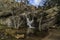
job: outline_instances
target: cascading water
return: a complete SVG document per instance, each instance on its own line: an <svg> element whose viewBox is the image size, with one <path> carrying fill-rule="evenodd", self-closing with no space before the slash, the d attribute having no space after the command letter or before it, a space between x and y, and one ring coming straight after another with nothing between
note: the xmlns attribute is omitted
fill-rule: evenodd
<svg viewBox="0 0 60 40"><path fill-rule="evenodd" d="M33 18L31 21L30 18L26 16L26 19L28 27L27 31L27 35L29 35L29 33L35 33L32 31L36 28L32 26L33 21L34 22Z"/></svg>
<svg viewBox="0 0 60 40"><path fill-rule="evenodd" d="M33 21L34 22L33 18L32 20L29 20L28 16L27 18L26 16L27 24L29 27L30 28L34 28L32 25Z"/></svg>

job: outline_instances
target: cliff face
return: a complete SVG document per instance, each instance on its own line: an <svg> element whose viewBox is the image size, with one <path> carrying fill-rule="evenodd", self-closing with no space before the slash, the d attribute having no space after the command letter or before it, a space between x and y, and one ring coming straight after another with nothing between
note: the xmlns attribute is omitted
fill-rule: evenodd
<svg viewBox="0 0 60 40"><path fill-rule="evenodd" d="M33 37L26 39L29 40L56 40L54 39L58 40L57 39L59 40L60 38L59 39L60 35L60 26L59 28L60 24L60 5L57 5L51 6L52 4L48 6L42 7L37 8L33 6L28 6L24 3L18 3L13 1L15 0L7 0L3 1L5 0L0 0L0 39L2 40L6 40L4 39L8 40L11 39L12 40L12 39L16 40L20 40L21 36L22 38L27 37L28 33L29 35L28 31L35 34L32 34ZM29 29L29 25L33 27L36 29L30 29L32 30ZM28 25L27 24L30 22L30 24ZM28 20L29 22L27 22L27 18ZM31 21L32 19L33 21L34 22ZM44 37L43 38L43 39L40 38Z"/></svg>
<svg viewBox="0 0 60 40"><path fill-rule="evenodd" d="M41 14L40 13L42 13L44 17L43 17L43 20L42 20L43 21L42 24L44 28L46 26L48 27L48 26L51 26L51 27L55 25L55 21L57 20L55 19L57 14L58 15L59 9L58 9L58 6L54 6L50 8L45 7L45 9L43 11L42 8L36 8L34 6L28 6L25 4L24 3L17 3L15 2L15 3L13 3L14 2L14 0L5 0L4 2L3 0L0 0L1 3L0 4L2 6L0 10L0 20L2 21L0 23L5 25L10 26L11 24L13 24L11 19L12 17L17 17L18 16L19 18L18 19L19 19L19 21L22 21L25 22L25 23L23 23L21 25L26 25L25 23L27 22L23 20L26 20L25 17L26 14L31 14L31 15L34 15L32 17L36 17L37 18L38 24L41 19L40 19L41 18ZM24 15L20 15L24 13L26 13ZM46 16L45 14L47 14ZM47 18L45 19L45 18ZM6 19L4 20L4 19ZM15 20L16 21L16 19ZM44 15L45 15L45 16ZM23 18L24 17L24 18ZM20 19L19 18L20 18ZM14 20L14 19L13 20ZM39 21L38 21L39 20ZM20 23L19 24L20 24ZM39 25L40 25L40 24Z"/></svg>

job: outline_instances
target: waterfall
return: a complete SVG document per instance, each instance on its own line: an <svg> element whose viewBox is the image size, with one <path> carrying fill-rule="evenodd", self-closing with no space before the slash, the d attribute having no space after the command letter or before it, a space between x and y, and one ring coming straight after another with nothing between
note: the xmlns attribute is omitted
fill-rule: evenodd
<svg viewBox="0 0 60 40"><path fill-rule="evenodd" d="M27 23L27 24L29 27L27 28L34 28L32 25L33 21L34 22L33 18L32 20L28 20L31 18L26 17Z"/></svg>

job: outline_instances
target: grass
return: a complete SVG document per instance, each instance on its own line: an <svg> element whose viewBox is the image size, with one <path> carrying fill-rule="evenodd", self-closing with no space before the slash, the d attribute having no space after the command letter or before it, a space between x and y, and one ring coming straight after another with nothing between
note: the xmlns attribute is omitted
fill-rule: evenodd
<svg viewBox="0 0 60 40"><path fill-rule="evenodd" d="M9 27L5 25L0 24L0 29L9 29Z"/></svg>
<svg viewBox="0 0 60 40"><path fill-rule="evenodd" d="M11 28L9 28L8 26L0 24L0 35L3 35L2 37L0 37L0 40L17 40L17 38L15 36L20 37L20 36L17 36L17 33L16 32L20 32L21 33L21 31L23 29L17 30L17 29L11 29ZM1 38L4 38L4 39L1 39ZM20 35L19 33L18 35ZM6 38L7 36L8 38ZM5 36L5 39L4 36ZM24 32L22 31L22 32ZM4 35L3 34L4 34ZM18 40L19 40L19 39Z"/></svg>

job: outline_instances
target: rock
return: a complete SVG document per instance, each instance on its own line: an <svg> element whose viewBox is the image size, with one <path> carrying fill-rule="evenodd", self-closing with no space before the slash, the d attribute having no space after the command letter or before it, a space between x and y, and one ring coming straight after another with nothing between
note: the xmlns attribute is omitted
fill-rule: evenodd
<svg viewBox="0 0 60 40"><path fill-rule="evenodd" d="M25 35L23 34L18 34L14 37L18 39L20 38L21 39L25 37Z"/></svg>
<svg viewBox="0 0 60 40"><path fill-rule="evenodd" d="M10 18L5 18L7 19L2 18L1 20L0 18L0 24L5 25L9 27L11 26L12 22Z"/></svg>
<svg viewBox="0 0 60 40"><path fill-rule="evenodd" d="M59 8L58 10L58 7L55 7L51 8L45 11L47 14L51 14L55 12L58 12Z"/></svg>

